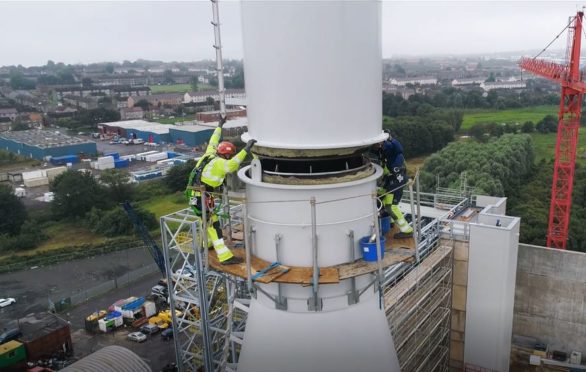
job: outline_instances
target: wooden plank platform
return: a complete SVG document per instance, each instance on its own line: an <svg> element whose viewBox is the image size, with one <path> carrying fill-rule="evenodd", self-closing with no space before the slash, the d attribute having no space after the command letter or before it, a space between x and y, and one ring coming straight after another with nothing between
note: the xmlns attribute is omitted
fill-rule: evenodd
<svg viewBox="0 0 586 372"><path fill-rule="evenodd" d="M254 281L261 283L280 283L293 284L310 285L312 281L312 275L313 271L311 267L294 267L286 266L290 269L285 273L274 270ZM208 259L210 266L217 270L243 278L247 278L245 258L245 250L242 248L236 248L230 247L234 255L243 259L243 263L232 265L221 265L214 250L209 251ZM339 278L338 269L331 267L321 267L319 284L332 284L339 283ZM272 264L255 256L251 256L251 273L253 275Z"/></svg>
<svg viewBox="0 0 586 372"><path fill-rule="evenodd" d="M354 262L328 267L321 267L319 284L336 284L341 280L359 276L374 272L378 270L377 262L367 262L362 259L358 259ZM384 268L398 263L412 260L415 252L415 242L413 238L399 239L392 239L393 235L400 231L396 226L386 234L385 255L382 262ZM285 273L275 269L255 281L262 283L279 283L288 284L311 285L313 272L313 267L300 267L286 266L290 269ZM247 278L246 266L245 262L234 265L220 265L214 250L209 250L209 265L216 270L243 278ZM233 241L227 244L235 256L241 258L245 261L245 252L243 248L236 248L236 246L241 245L242 233L234 231L232 235ZM272 264L255 256L251 256L251 271L253 275Z"/></svg>

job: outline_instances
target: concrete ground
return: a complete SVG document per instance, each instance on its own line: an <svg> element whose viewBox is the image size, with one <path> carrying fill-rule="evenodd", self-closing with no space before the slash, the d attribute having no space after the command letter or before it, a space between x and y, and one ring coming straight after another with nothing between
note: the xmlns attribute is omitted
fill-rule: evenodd
<svg viewBox="0 0 586 372"><path fill-rule="evenodd" d="M131 350L141 357L154 371L160 371L162 367L171 362L175 362L175 352L173 340L163 342L159 333L147 336L147 340L141 344L126 339L129 333L135 331L129 327L124 327L107 334L98 333L94 334L87 332L84 328L84 320L87 315L101 309L105 309L117 300L131 296L147 295L160 278L160 274L155 274L147 276L127 287L118 289L98 298L93 299L86 303L81 305L62 315L66 319L70 321L72 329L72 339L74 347L74 358L79 359L103 347L111 345L117 345L125 347Z"/></svg>
<svg viewBox="0 0 586 372"><path fill-rule="evenodd" d="M4 327L7 322L25 314L47 310L50 298L55 301L119 276L129 271L151 264L154 260L145 248L137 248L84 259L66 262L51 266L16 272L0 274L0 297L12 297L16 299L17 303L6 308L0 310L0 329Z"/></svg>

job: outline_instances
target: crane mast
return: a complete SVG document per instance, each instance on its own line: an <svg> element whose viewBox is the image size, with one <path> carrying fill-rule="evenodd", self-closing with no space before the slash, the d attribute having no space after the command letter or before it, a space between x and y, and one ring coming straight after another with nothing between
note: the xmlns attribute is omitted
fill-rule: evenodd
<svg viewBox="0 0 586 372"><path fill-rule="evenodd" d="M579 132L583 94L586 90L586 85L582 80L583 76L580 70L580 55L582 30L583 12L579 11L571 20L570 25L568 60L567 65L563 65L536 59L524 58L519 63L520 67L534 74L559 83L562 87L558 118L558 126L552 187L547 237L547 246L551 248L566 249L568 238L577 145Z"/></svg>

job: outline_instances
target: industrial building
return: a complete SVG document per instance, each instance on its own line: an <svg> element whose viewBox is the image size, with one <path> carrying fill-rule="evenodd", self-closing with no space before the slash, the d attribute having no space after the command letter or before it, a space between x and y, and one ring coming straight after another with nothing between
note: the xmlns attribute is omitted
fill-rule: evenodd
<svg viewBox="0 0 586 372"><path fill-rule="evenodd" d="M56 131L46 130L27 130L25 131L4 132L0 134L0 148L22 156L41 160L45 160L51 157L56 157L72 155L79 155L92 156L97 154L97 150L96 143L91 141L69 136Z"/></svg>
<svg viewBox="0 0 586 372"><path fill-rule="evenodd" d="M171 142L171 138L169 132L170 125L166 125L154 122L150 122L143 120L129 120L123 121L102 123L98 124L98 128L102 134L113 134L127 138L140 138L146 142L163 143L167 143Z"/></svg>
<svg viewBox="0 0 586 372"><path fill-rule="evenodd" d="M218 123L217 121L211 122L193 122L183 125L166 125L154 122L150 122L142 120L128 120L115 122L99 123L98 128L102 134L112 134L127 138L138 138L142 139L146 142L183 144L194 147L207 143L211 134ZM225 135L230 136L234 136L239 135L246 131L247 123L247 119L242 117L237 117L225 123Z"/></svg>
<svg viewBox="0 0 586 372"><path fill-rule="evenodd" d="M214 129L209 126L195 125L184 125L182 126L174 126L169 129L171 138L172 138L174 143L178 144L182 144L193 147L201 145L207 142L212 134Z"/></svg>

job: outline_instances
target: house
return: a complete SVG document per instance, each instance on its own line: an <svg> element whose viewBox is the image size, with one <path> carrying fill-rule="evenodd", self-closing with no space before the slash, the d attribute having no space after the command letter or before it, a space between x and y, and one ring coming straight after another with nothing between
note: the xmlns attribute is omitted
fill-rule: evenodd
<svg viewBox="0 0 586 372"><path fill-rule="evenodd" d="M471 78L453 79L451 83L452 86L454 87L458 86L477 85L481 84L485 82L487 78L485 77L474 77L476 78Z"/></svg>
<svg viewBox="0 0 586 372"><path fill-rule="evenodd" d="M198 112L196 115L196 120L202 122L206 123L213 122L217 122L219 117L219 111L209 111L205 112ZM246 117L247 115L246 109L234 109L230 110L226 110L226 115L228 120L240 117Z"/></svg>
<svg viewBox="0 0 586 372"><path fill-rule="evenodd" d="M144 112L142 108L137 106L137 107L128 108L124 108L120 109L121 119L122 120L126 120L143 119L144 117Z"/></svg>
<svg viewBox="0 0 586 372"><path fill-rule="evenodd" d="M113 104L116 109L120 109L127 108L128 106L128 98L126 97L114 97L113 100Z"/></svg>
<svg viewBox="0 0 586 372"><path fill-rule="evenodd" d="M213 91L190 92L185 93L183 97L183 103L206 103L209 97L213 98L215 102L219 100L219 94L217 90L211 90ZM225 92L225 96L226 100L231 99L239 99L245 102L246 96L246 92L242 89L227 89Z"/></svg>
<svg viewBox="0 0 586 372"><path fill-rule="evenodd" d="M15 120L18 115L18 111L14 108L0 108L0 118L7 118L12 121Z"/></svg>
<svg viewBox="0 0 586 372"><path fill-rule="evenodd" d="M412 88L410 88L403 86L390 85L390 84L383 83L383 92L388 94L392 94L399 95L404 99L408 99L412 95L416 94L416 90Z"/></svg>
<svg viewBox="0 0 586 372"><path fill-rule="evenodd" d="M132 96L146 96L151 94L151 89L147 86L136 86L125 85L116 87L112 89L114 95L118 97L124 98Z"/></svg>
<svg viewBox="0 0 586 372"><path fill-rule="evenodd" d="M524 81L499 81L497 82L483 82L480 86L483 90L489 92L487 91L498 89L525 89L526 87L526 82Z"/></svg>
<svg viewBox="0 0 586 372"><path fill-rule="evenodd" d="M390 78L389 81L390 84L400 86L406 86L407 84L416 85L437 85L437 78L433 77L410 77L408 78Z"/></svg>
<svg viewBox="0 0 586 372"><path fill-rule="evenodd" d="M63 97L63 102L77 108L86 109L84 110L96 109L98 106L98 97L92 96L85 96L87 97L72 95L68 95Z"/></svg>
<svg viewBox="0 0 586 372"><path fill-rule="evenodd" d="M142 100L146 100L151 106L155 107L159 107L164 105L173 106L179 106L183 101L183 95L179 93L162 93L158 94L153 94L145 96L134 96L128 97L127 104L129 108L135 107L136 103Z"/></svg>

